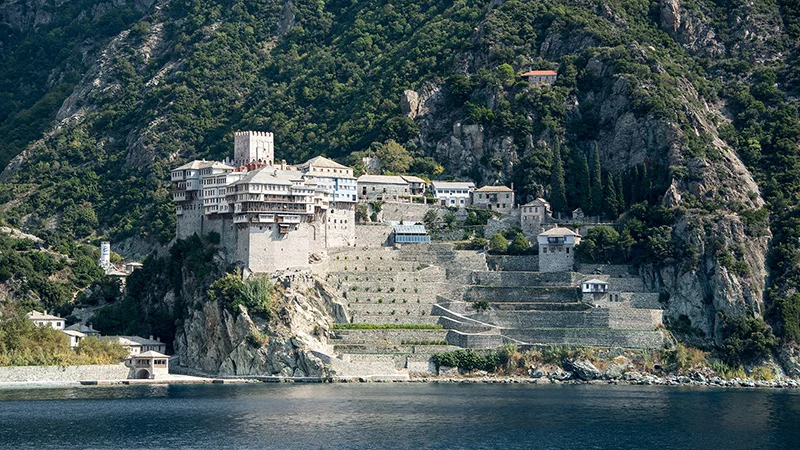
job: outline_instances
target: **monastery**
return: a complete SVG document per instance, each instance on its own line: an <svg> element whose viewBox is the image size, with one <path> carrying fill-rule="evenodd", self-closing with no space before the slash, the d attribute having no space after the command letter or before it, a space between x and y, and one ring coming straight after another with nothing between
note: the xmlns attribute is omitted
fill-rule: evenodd
<svg viewBox="0 0 800 450"><path fill-rule="evenodd" d="M172 170L173 199L176 204L177 238L184 238L196 234L217 233L232 262L239 263L252 272L274 272L279 270L306 267L312 254L323 255L328 248L355 246L355 225L356 181L352 169L320 156L297 166L274 162L274 138L272 133L247 131L235 133L233 160L217 161L195 160Z"/></svg>

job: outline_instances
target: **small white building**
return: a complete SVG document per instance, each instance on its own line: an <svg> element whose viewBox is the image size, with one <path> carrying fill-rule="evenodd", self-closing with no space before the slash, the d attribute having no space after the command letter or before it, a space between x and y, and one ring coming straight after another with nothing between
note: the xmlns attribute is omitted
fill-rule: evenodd
<svg viewBox="0 0 800 450"><path fill-rule="evenodd" d="M163 353L166 351L166 345L158 339L154 339L151 335L149 339L137 336L106 336L101 339L104 339L119 343L124 348L128 351L130 356L138 355L149 351L153 351Z"/></svg>
<svg viewBox="0 0 800 450"><path fill-rule="evenodd" d="M75 330L71 330L65 329L60 331L65 334L69 337L69 342L70 348L76 349L79 344L87 335L81 332Z"/></svg>
<svg viewBox="0 0 800 450"><path fill-rule="evenodd" d="M471 204L472 195L475 189L475 184L472 182L459 182L437 181L432 181L430 185L433 194L439 205L449 207L456 207L460 208L465 207Z"/></svg>
<svg viewBox="0 0 800 450"><path fill-rule="evenodd" d="M608 288L609 284L607 282L597 279L589 279L591 280L586 280L581 283L581 292L584 294L604 294L608 292Z"/></svg>
<svg viewBox="0 0 800 450"><path fill-rule="evenodd" d="M169 356L155 351L147 351L139 354L129 356L125 361L126 367L130 368L130 372L128 378L141 379L155 379L164 377L169 375Z"/></svg>
<svg viewBox="0 0 800 450"><path fill-rule="evenodd" d="M557 72L553 70L531 70L520 75L524 78L527 78L530 85L548 84L553 84L557 79Z"/></svg>
<svg viewBox="0 0 800 450"><path fill-rule="evenodd" d="M48 314L45 310L43 313L35 310L28 313L27 314L28 319L32 321L35 325L40 326L48 326L58 330L65 330L65 319L61 318L61 317Z"/></svg>
<svg viewBox="0 0 800 450"><path fill-rule="evenodd" d="M573 270L574 264L574 247L580 243L581 236L574 231L563 227L555 227L539 234L537 239L539 251L539 268L540 272L569 272Z"/></svg>

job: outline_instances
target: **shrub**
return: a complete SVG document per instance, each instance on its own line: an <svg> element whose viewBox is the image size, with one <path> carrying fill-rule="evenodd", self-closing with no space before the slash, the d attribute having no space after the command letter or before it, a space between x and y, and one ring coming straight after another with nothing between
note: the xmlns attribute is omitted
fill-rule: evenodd
<svg viewBox="0 0 800 450"><path fill-rule="evenodd" d="M456 350L451 352L435 353L431 357L438 370L441 366L454 367L467 371L476 370L484 370L488 372L494 372L507 362L507 355L502 351L479 352L467 349L468 350Z"/></svg>
<svg viewBox="0 0 800 450"><path fill-rule="evenodd" d="M495 233L489 242L489 247L492 252L499 253L503 253L507 251L509 245L507 239L500 233Z"/></svg>
<svg viewBox="0 0 800 450"><path fill-rule="evenodd" d="M472 303L472 308L479 312L488 310L490 305L488 301L486 300L481 300Z"/></svg>
<svg viewBox="0 0 800 450"><path fill-rule="evenodd" d="M762 319L755 317L732 316L720 313L722 324L722 344L719 350L724 360L730 365L737 365L759 361L768 357L773 349L777 346L778 342L771 329Z"/></svg>

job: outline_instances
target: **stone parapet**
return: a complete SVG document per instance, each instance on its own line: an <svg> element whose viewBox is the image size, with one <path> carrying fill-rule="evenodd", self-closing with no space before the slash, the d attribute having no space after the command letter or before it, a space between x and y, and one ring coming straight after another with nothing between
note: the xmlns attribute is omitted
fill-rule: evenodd
<svg viewBox="0 0 800 450"><path fill-rule="evenodd" d="M528 344L554 344L584 346L622 347L629 348L660 348L663 344L663 335L657 331L592 329L571 329L559 328L557 329L523 329L503 330L503 336Z"/></svg>
<svg viewBox="0 0 800 450"><path fill-rule="evenodd" d="M571 272L548 273L534 272L506 271L477 271L473 273L474 283L478 285L487 285L503 287L534 286L577 286L577 281L584 277L582 274Z"/></svg>
<svg viewBox="0 0 800 450"><path fill-rule="evenodd" d="M0 382L75 382L83 380L114 380L127 379L130 369L122 364L112 365L57 366L10 366L0 367Z"/></svg>
<svg viewBox="0 0 800 450"><path fill-rule="evenodd" d="M335 330L335 337L333 344L354 344L358 345L369 344L373 344L377 342L399 345L404 342L413 341L440 341L444 340L447 334L447 330L441 329L425 329L421 330L413 329L382 329L378 330Z"/></svg>
<svg viewBox="0 0 800 450"><path fill-rule="evenodd" d="M456 330L449 330L446 340L452 345L464 348L471 348L475 349L482 348L496 348L503 345L503 337L499 334L477 334L463 333Z"/></svg>

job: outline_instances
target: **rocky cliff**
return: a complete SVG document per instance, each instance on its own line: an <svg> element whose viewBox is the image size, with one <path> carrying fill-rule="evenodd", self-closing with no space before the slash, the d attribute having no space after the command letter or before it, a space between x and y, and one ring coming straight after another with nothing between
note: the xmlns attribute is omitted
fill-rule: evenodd
<svg viewBox="0 0 800 450"><path fill-rule="evenodd" d="M329 376L328 369L315 352L329 355L333 354L333 347L328 342L331 327L337 315L343 312L343 306L337 302L332 290L322 282L308 275L291 274L277 277L275 304L272 309L275 317L269 320L248 314L247 309L240 305L234 312L227 308L219 301L208 300L205 293L188 291L183 294L193 299L177 331L174 347L181 366L208 374L231 375Z"/></svg>

